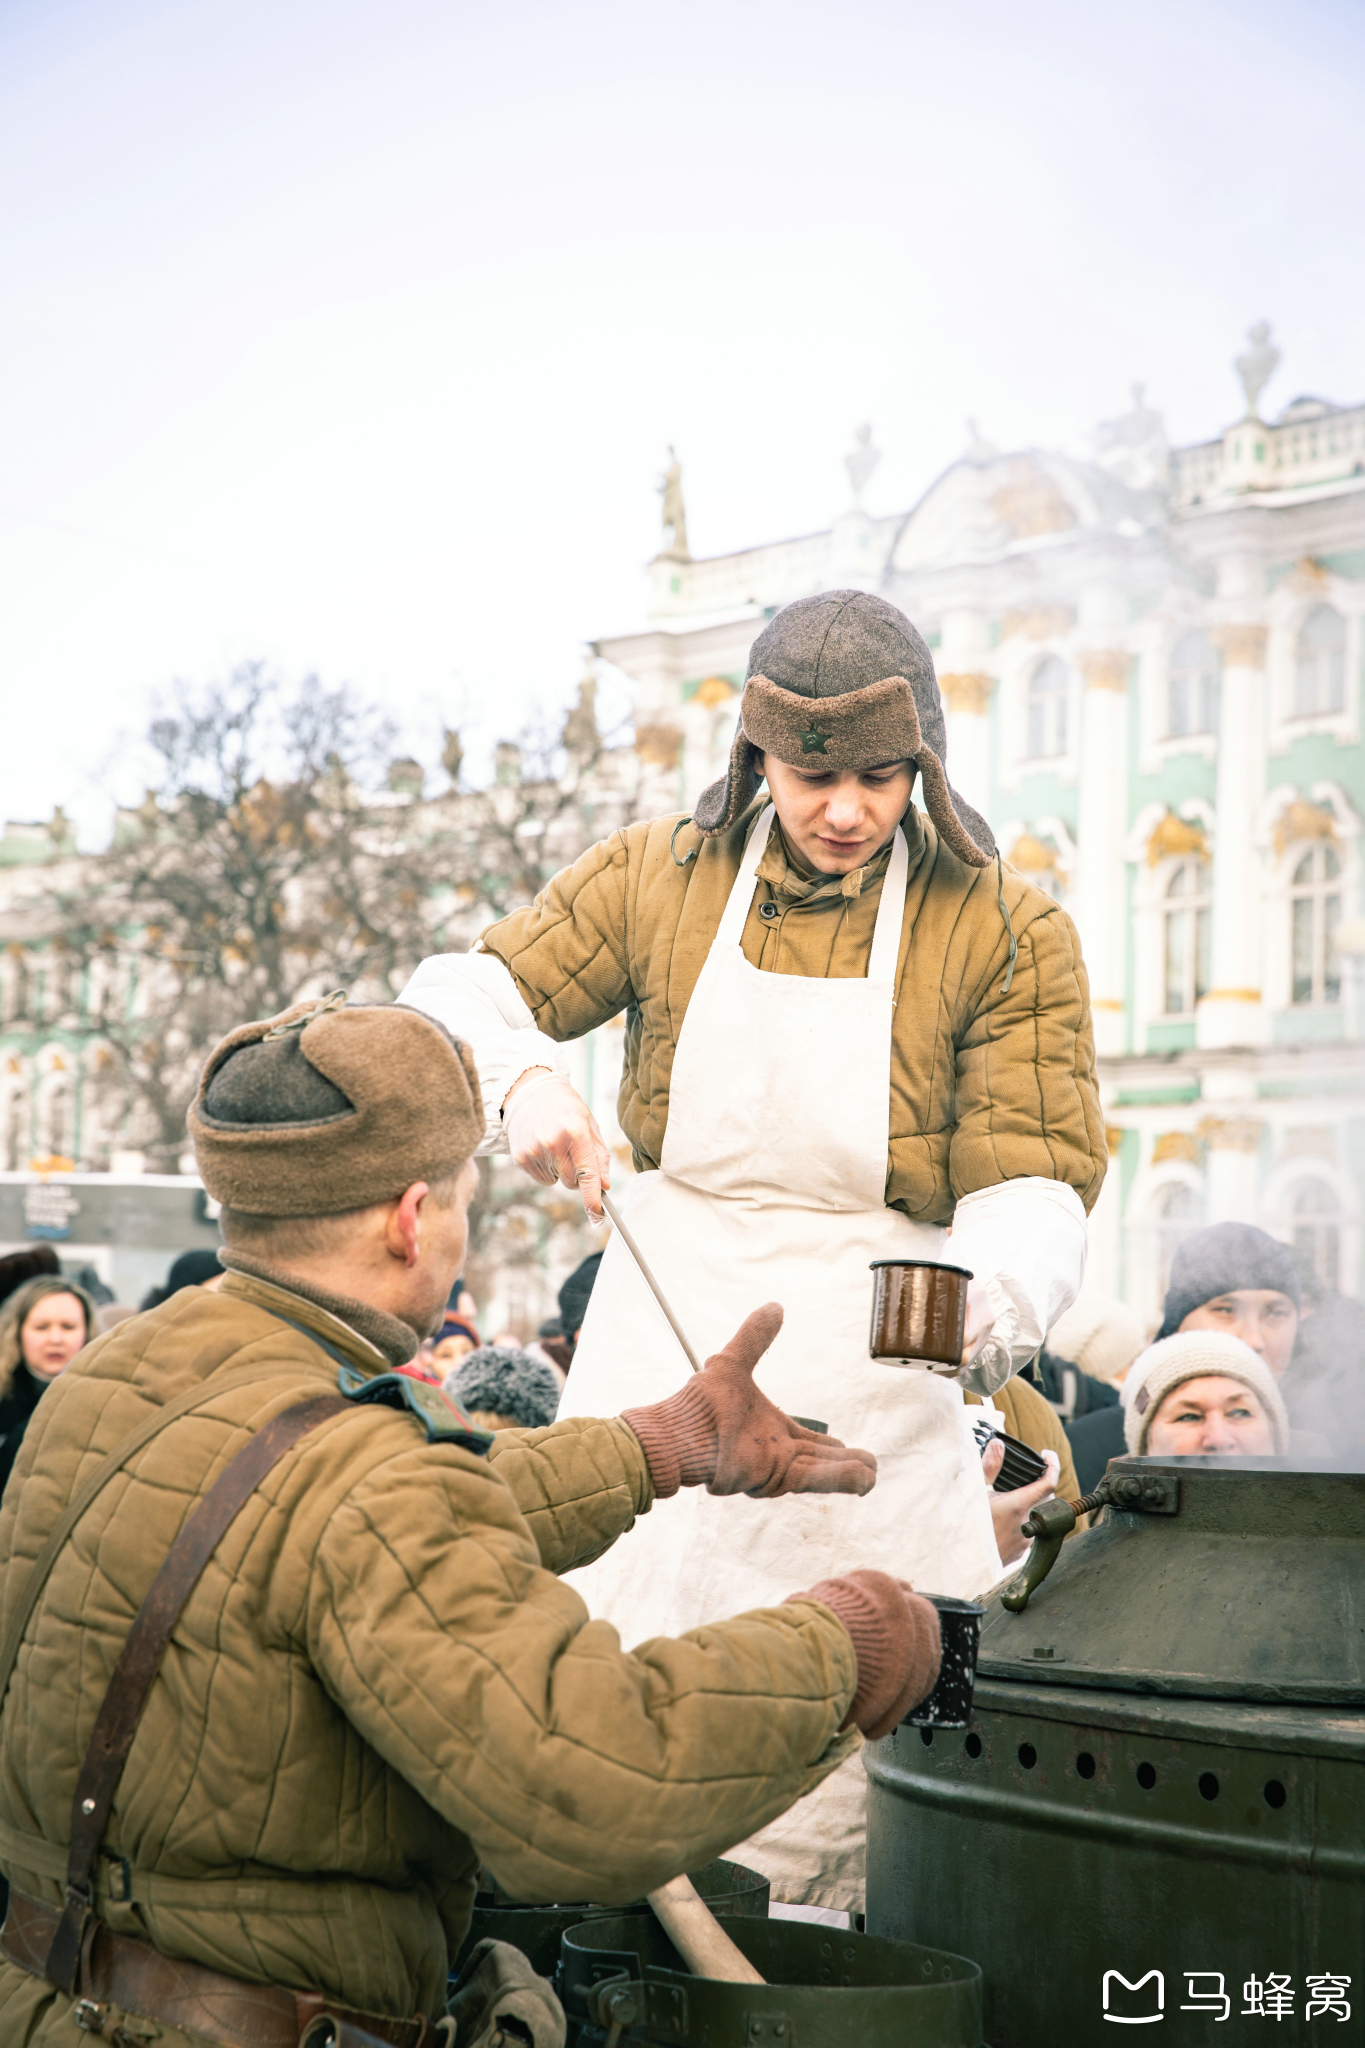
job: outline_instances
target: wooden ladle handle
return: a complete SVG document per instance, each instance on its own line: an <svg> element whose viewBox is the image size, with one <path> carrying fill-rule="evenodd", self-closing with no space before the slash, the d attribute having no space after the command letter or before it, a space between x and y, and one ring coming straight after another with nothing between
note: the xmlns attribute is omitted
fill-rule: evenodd
<svg viewBox="0 0 1365 2048"><path fill-rule="evenodd" d="M648 1901L674 1945L694 1975L720 1981L762 1984L765 1980L719 1924L686 1875L682 1875L648 1894Z"/></svg>

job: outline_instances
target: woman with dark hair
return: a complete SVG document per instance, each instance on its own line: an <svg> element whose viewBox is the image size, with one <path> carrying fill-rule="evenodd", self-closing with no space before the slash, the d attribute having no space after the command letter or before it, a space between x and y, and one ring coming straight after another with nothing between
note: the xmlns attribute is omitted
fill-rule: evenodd
<svg viewBox="0 0 1365 2048"><path fill-rule="evenodd" d="M36 1277L17 1289L0 1310L0 1491L7 1482L26 1429L42 1394L97 1331L95 1306L85 1290L58 1275Z"/></svg>

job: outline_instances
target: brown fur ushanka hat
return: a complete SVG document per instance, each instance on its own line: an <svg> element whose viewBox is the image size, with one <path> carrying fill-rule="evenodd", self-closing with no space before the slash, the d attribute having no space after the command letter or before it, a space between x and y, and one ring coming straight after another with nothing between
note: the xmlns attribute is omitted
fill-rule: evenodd
<svg viewBox="0 0 1365 2048"><path fill-rule="evenodd" d="M186 1121L205 1188L216 1201L247 1214L281 1218L332 1215L391 1199L419 1180L434 1184L459 1172L486 1133L478 1079L470 1050L424 1013L398 1004L346 1006L342 995L294 1005L276 1017L240 1026L220 1043L208 1060Z"/></svg>
<svg viewBox="0 0 1365 2048"><path fill-rule="evenodd" d="M921 635L898 608L871 594L845 588L798 600L779 611L752 645L738 728L726 775L703 792L693 813L696 830L708 836L727 830L752 803L760 784L757 757L766 752L793 766L819 765L857 771L908 758L919 769L925 807L945 844L964 862L982 868L995 859L995 841L987 822L951 788L945 773L946 727L931 653Z"/></svg>

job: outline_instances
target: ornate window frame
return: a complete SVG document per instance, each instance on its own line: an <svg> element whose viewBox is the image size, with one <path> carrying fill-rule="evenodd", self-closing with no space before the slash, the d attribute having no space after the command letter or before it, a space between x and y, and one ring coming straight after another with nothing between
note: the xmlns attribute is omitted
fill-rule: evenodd
<svg viewBox="0 0 1365 2048"><path fill-rule="evenodd" d="M1189 859L1201 856L1201 848L1191 845L1150 860L1152 835L1169 815L1203 834L1202 858L1210 863L1210 897L1212 892L1211 866L1216 843L1215 816L1212 806L1202 799L1191 799L1172 813L1166 804L1155 802L1144 807L1135 821L1124 852L1135 869L1132 892L1134 943L1133 1014L1137 1030L1143 1034L1143 1050L1147 1049L1146 1033L1154 1027L1193 1021L1194 1012L1168 1013L1165 1009L1165 921L1168 888L1178 868Z"/></svg>
<svg viewBox="0 0 1365 2048"><path fill-rule="evenodd" d="M1260 1194L1256 1210L1262 1227L1282 1242L1293 1244L1295 1223L1294 1194L1307 1183L1320 1182L1331 1188L1338 1202L1337 1221L1339 1233L1339 1289L1346 1293L1355 1293L1361 1266L1361 1210L1359 1194L1349 1171L1333 1159L1311 1155L1293 1155L1278 1162L1272 1170Z"/></svg>
<svg viewBox="0 0 1365 2048"><path fill-rule="evenodd" d="M1269 606L1266 662L1270 752L1284 754L1297 739L1317 733L1333 737L1343 744L1358 744L1361 738L1361 700L1365 679L1365 581L1337 577L1307 562L1279 585ZM1345 689L1342 709L1300 716L1296 709L1298 636L1310 613L1326 603L1342 614L1346 625Z"/></svg>
<svg viewBox="0 0 1365 2048"><path fill-rule="evenodd" d="M1180 641L1189 631L1212 632L1212 621L1199 609L1172 615L1143 634L1139 657L1139 733L1138 750L1141 773L1155 774L1172 758L1191 755L1212 764L1217 757L1218 731L1172 736L1167 729L1172 654Z"/></svg>
<svg viewBox="0 0 1365 2048"><path fill-rule="evenodd" d="M1171 1187L1184 1187L1195 1195L1200 1214L1207 1216L1208 1189L1205 1171L1190 1161L1171 1159L1156 1163L1150 1160L1136 1172L1124 1212L1125 1295L1152 1329L1159 1326L1163 1302L1160 1265L1161 1202ZM1191 1229L1203 1227L1201 1222L1194 1221Z"/></svg>
<svg viewBox="0 0 1365 2048"><path fill-rule="evenodd" d="M1051 774L1064 784L1074 784L1079 776L1083 701L1080 672L1066 645L1057 638L1034 640L1021 636L1017 643L1014 639L1001 643L997 700L999 711L999 788L1013 792L1030 776ZM1028 719L1029 687L1034 674L1050 656L1059 660L1067 676L1067 747L1058 755L1033 756L1028 753Z"/></svg>
<svg viewBox="0 0 1365 2048"><path fill-rule="evenodd" d="M1272 1012L1303 1016L1327 1009L1345 1011L1344 1028L1349 1030L1348 987L1344 985L1341 1004L1297 1005L1293 1003L1292 924L1293 873L1300 859L1316 840L1297 835L1277 847L1277 830L1289 805L1305 800L1305 792L1291 784L1282 784L1269 791L1256 816L1256 842L1266 862L1265 916L1263 922L1263 986L1265 1006ZM1306 794L1308 802L1334 816L1334 845L1341 862L1342 918L1361 913L1361 819L1340 784L1325 781L1312 784Z"/></svg>

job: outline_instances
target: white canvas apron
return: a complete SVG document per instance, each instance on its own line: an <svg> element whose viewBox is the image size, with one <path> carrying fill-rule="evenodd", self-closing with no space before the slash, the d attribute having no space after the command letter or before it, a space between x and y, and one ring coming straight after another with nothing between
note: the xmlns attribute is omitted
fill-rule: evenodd
<svg viewBox="0 0 1365 2048"><path fill-rule="evenodd" d="M898 829L879 904L866 980L809 978L759 971L745 959L740 942L774 811L760 815L687 1011L675 1053L662 1170L639 1176L625 1198L629 1224L700 1358L720 1349L754 1307L776 1299L786 1311L784 1327L755 1374L764 1391L789 1413L820 1419L843 1441L875 1452L879 1482L868 1497L717 1498L693 1488L658 1503L603 1559L569 1576L596 1615L614 1623L627 1646L777 1602L823 1578L861 1566L888 1570L926 1591L968 1596L1000 1575L985 1490L959 1387L926 1371L873 1364L868 1355L873 1258L942 1256L943 1230L913 1223L884 1203L895 977L908 873L907 843ZM619 1236L608 1242L559 1414L608 1414L663 1398L686 1382L688 1364ZM865 1776L856 1756L783 1817L732 1852L772 1877L775 1899L855 1909L862 1904Z"/></svg>

